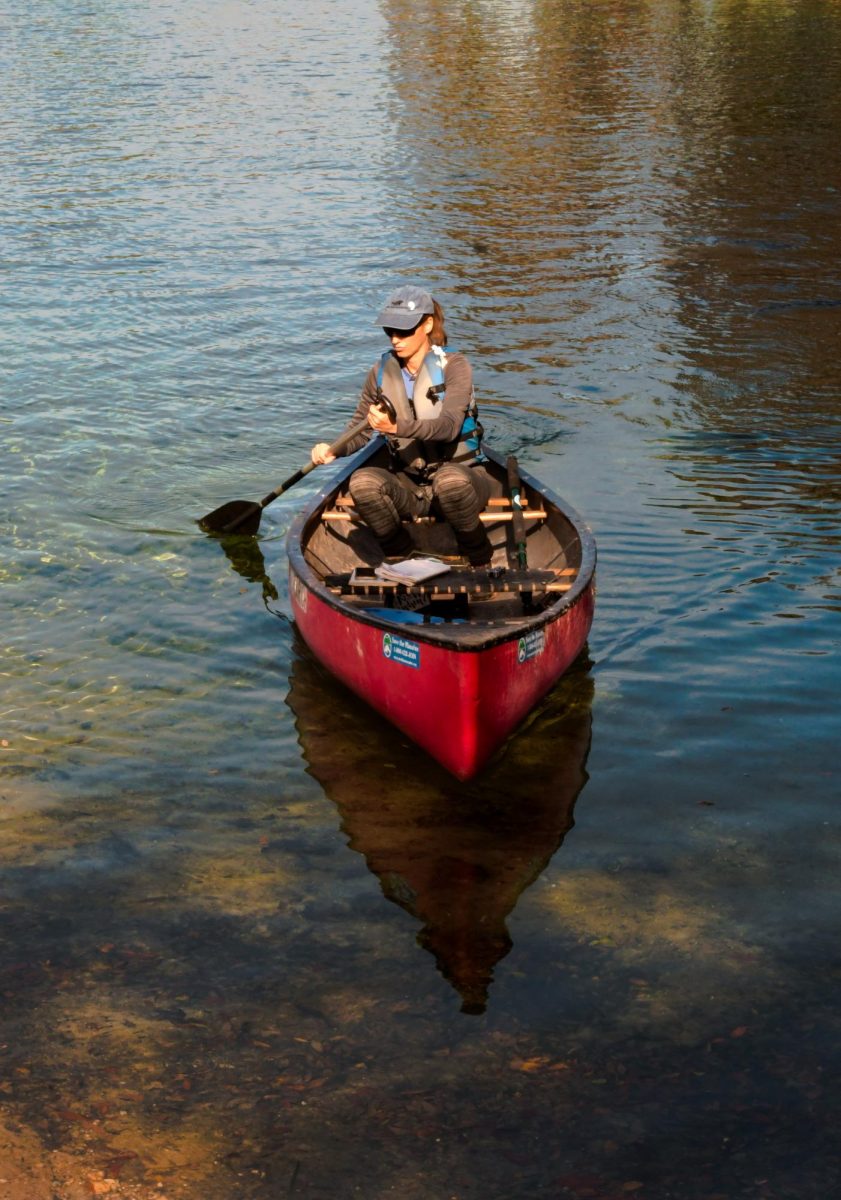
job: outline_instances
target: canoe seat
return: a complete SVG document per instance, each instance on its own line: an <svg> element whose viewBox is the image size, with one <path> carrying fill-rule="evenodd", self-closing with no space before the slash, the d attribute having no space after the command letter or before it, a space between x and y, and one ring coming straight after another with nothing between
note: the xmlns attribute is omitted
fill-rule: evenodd
<svg viewBox="0 0 841 1200"><path fill-rule="evenodd" d="M512 501L503 497L490 499L486 507L480 514L480 519L484 525L488 525L513 520ZM322 522L349 522L358 520L353 499L349 496L343 496L336 499L334 508L324 510L321 515ZM542 507L530 508L523 509L523 518L528 521L535 522L543 520L548 516ZM414 524L430 524L441 523L436 516L415 517Z"/></svg>

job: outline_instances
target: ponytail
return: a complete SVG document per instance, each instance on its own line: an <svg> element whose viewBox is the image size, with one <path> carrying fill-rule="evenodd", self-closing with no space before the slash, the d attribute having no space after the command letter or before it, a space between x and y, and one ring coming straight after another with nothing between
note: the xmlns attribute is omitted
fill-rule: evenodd
<svg viewBox="0 0 841 1200"><path fill-rule="evenodd" d="M430 337L431 344L446 347L447 343L447 336L444 323L444 313L441 307L437 301L433 299L433 325Z"/></svg>

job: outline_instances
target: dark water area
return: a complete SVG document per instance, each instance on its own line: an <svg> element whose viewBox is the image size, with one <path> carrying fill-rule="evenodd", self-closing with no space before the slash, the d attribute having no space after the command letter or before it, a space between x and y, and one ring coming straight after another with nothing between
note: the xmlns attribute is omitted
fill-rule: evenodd
<svg viewBox="0 0 841 1200"><path fill-rule="evenodd" d="M4 150L0 196L0 578L3 620L0 647L0 1188L10 1199L271 1200L275 1198L821 1200L839 1193L839 746L841 210L841 7L830 0L475 0L325 4L60 1L42 8L13 1L0 14ZM194 519L227 499L261 497L343 427L381 340L371 318L393 281L422 278L446 306L451 343L470 354L488 438L585 514L599 542L598 606L587 653L479 777L461 786L323 673L290 625L283 538L295 513L325 477L316 472L265 512L259 540L205 538Z"/></svg>

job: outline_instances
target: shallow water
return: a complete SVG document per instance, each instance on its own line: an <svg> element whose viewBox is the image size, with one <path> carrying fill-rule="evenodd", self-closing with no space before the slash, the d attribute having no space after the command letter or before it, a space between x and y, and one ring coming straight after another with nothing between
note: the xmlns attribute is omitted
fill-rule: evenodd
<svg viewBox="0 0 841 1200"><path fill-rule="evenodd" d="M2 330L2 800L0 1172L18 1200L100 1194L218 1200L337 1196L418 1200L539 1197L822 1200L837 1191L838 950L839 330L841 9L829 0L437 3L223 4L59 1L42 12L13 2L0 17L5 93L0 235ZM221 545L197 532L194 519L229 498L257 498L306 461L309 445L340 431L379 344L371 315L394 279L423 277L446 304L451 342L471 354L489 437L586 514L600 546L599 593L589 652L482 776L462 788L322 673L288 622L283 535L319 478L312 475L265 513L259 541Z"/></svg>

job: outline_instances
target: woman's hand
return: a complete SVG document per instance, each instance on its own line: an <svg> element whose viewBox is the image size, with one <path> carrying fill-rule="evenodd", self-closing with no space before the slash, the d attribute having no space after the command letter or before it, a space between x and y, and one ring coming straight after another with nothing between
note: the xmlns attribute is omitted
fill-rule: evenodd
<svg viewBox="0 0 841 1200"><path fill-rule="evenodd" d="M368 423L375 432L382 434L396 434L397 430L396 423L390 419L386 413L379 407L372 405L368 411Z"/></svg>
<svg viewBox="0 0 841 1200"><path fill-rule="evenodd" d="M316 465L324 465L335 461L336 456L329 452L331 444L324 442L314 445L311 451L311 456L312 462Z"/></svg>

